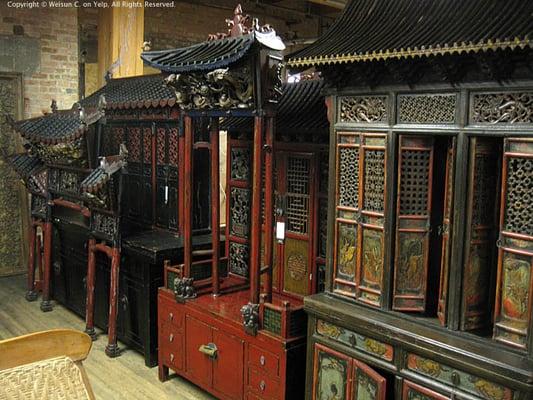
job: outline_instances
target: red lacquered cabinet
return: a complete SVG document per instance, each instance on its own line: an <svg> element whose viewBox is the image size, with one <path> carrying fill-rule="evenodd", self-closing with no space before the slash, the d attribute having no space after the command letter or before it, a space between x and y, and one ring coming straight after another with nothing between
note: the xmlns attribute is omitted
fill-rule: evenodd
<svg viewBox="0 0 533 400"><path fill-rule="evenodd" d="M219 398L226 400L246 399L251 400L263 399L276 400L304 398L303 378L305 361L305 342L303 338L295 339L285 339L263 331L258 332L257 336L250 336L244 332L241 321L234 314L232 304L241 304L240 300L228 295L217 298L207 296L177 304L171 291L161 287L158 298L159 310L158 314L159 342L159 378L163 381L168 379L169 369L184 377ZM219 305L220 301L228 303L228 312L209 312L214 306L226 309L224 305Z"/></svg>

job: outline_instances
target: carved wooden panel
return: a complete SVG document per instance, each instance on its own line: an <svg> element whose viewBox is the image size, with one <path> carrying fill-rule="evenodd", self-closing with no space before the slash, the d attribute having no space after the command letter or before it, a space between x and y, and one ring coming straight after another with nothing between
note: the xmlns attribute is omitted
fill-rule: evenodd
<svg viewBox="0 0 533 400"><path fill-rule="evenodd" d="M451 124L455 122L457 102L457 94L425 94L423 95L398 95L398 119L400 123L434 123L439 124L446 123Z"/></svg>
<svg viewBox="0 0 533 400"><path fill-rule="evenodd" d="M428 253L430 230L432 177L433 173L433 138L400 135L399 142L398 188L396 235L396 248L394 278L393 309L407 311L425 311L428 267Z"/></svg>
<svg viewBox="0 0 533 400"><path fill-rule="evenodd" d="M178 193L179 189L178 180L178 152L179 154L178 132L176 127L161 124L157 124L155 128L155 136L156 156L152 163L152 168L156 168L156 193L155 216L156 224L161 227L173 230L178 230Z"/></svg>
<svg viewBox="0 0 533 400"><path fill-rule="evenodd" d="M319 344L315 344L314 361L314 368L313 391L312 400L348 399L348 387L351 377L350 364L350 360L347 356L327 348Z"/></svg>
<svg viewBox="0 0 533 400"><path fill-rule="evenodd" d="M468 183L468 194L466 224L467 229L466 233L464 250L465 258L463 276L461 329L470 330L484 327L491 323L491 282L495 275L496 258L495 249L497 223L496 216L497 198L494 194L499 192L499 162L501 150L495 141L480 137L471 138Z"/></svg>
<svg viewBox="0 0 533 400"><path fill-rule="evenodd" d="M449 365L443 364L434 360L411 353L405 355L407 368L416 373L432 380L451 386L455 386L463 391L484 399L493 400L509 400L513 399L513 391L506 387L496 383L488 381L480 377L455 368Z"/></svg>
<svg viewBox="0 0 533 400"><path fill-rule="evenodd" d="M299 295L304 295L308 294L309 278L309 269L310 265L309 260L309 242L305 240L286 238L284 246L283 291Z"/></svg>
<svg viewBox="0 0 533 400"><path fill-rule="evenodd" d="M352 400L385 400L387 383L386 378L382 376L370 367L364 363L354 359L353 362L354 363L352 375Z"/></svg>
<svg viewBox="0 0 533 400"><path fill-rule="evenodd" d="M386 186L386 136L381 134L338 133L337 158L337 188L334 273L335 291L347 295L374 306L380 306L382 301L384 270L384 233Z"/></svg>
<svg viewBox="0 0 533 400"><path fill-rule="evenodd" d="M530 342L533 287L533 275L532 271L533 253L533 213L532 209L533 177L533 141L529 139L519 139L510 138L504 140L503 183L503 193L500 218L501 229L499 242L498 275L495 314L494 339L516 347L527 349Z"/></svg>
<svg viewBox="0 0 533 400"><path fill-rule="evenodd" d="M247 278L249 274L249 263L250 251L249 240L251 224L251 191L250 187L252 154L250 141L237 139L229 139L227 151L227 193L228 199L226 203L228 220L226 227L228 263L230 273L236 276Z"/></svg>
<svg viewBox="0 0 533 400"><path fill-rule="evenodd" d="M439 228L442 239L441 261L441 265L439 285L439 294L437 315L441 325L446 326L446 318L449 268L451 250L450 233L452 226L454 175L455 145L455 137L449 144L446 157L446 164L444 198L444 203L443 220L442 224Z"/></svg>
<svg viewBox="0 0 533 400"><path fill-rule="evenodd" d="M340 97L339 122L362 123L366 123L387 122L388 118L388 98L385 96L352 96L348 97Z"/></svg>
<svg viewBox="0 0 533 400"><path fill-rule="evenodd" d="M472 95L470 115L471 122L483 124L514 123L533 123L533 92L521 92L481 93Z"/></svg>
<svg viewBox="0 0 533 400"><path fill-rule="evenodd" d="M368 354L381 360L392 362L394 358L394 349L391 345L356 332L333 324L324 320L318 319L317 321L316 330L318 335L323 336L347 346L358 350Z"/></svg>

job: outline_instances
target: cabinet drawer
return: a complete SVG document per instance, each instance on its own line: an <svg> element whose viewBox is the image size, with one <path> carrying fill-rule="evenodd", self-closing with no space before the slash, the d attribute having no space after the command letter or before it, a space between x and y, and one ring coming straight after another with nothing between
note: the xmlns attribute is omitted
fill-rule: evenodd
<svg viewBox="0 0 533 400"><path fill-rule="evenodd" d="M280 395L280 382L277 380L270 377L264 373L258 371L250 367L248 370L249 377L248 382L250 389L259 394L259 398L277 399Z"/></svg>
<svg viewBox="0 0 533 400"><path fill-rule="evenodd" d="M183 327L183 314L177 311L178 307L176 303L171 300L167 299L160 295L158 297L158 311L159 323L162 324L166 323L180 329Z"/></svg>
<svg viewBox="0 0 533 400"><path fill-rule="evenodd" d="M269 352L252 345L249 345L249 364L255 367L259 371L278 377L279 375L279 357Z"/></svg>
<svg viewBox="0 0 533 400"><path fill-rule="evenodd" d="M406 366L408 370L451 386L484 399L491 399L512 400L514 391L501 385L494 383L460 370L427 358L412 353L406 354Z"/></svg>
<svg viewBox="0 0 533 400"><path fill-rule="evenodd" d="M183 346L183 334L177 332L175 327L169 324L162 324L159 329L159 355L164 365L166 365L177 371L183 370L183 359L184 355Z"/></svg>

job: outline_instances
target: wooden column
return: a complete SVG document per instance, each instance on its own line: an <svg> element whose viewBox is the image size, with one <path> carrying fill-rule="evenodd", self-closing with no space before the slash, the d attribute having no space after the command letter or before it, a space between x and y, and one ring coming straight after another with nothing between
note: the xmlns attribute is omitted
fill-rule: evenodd
<svg viewBox="0 0 533 400"><path fill-rule="evenodd" d="M35 289L35 262L36 232L37 227L36 220L32 218L32 220L29 226L29 248L28 261L27 292L25 297L27 301L35 301L37 297L37 293Z"/></svg>
<svg viewBox="0 0 533 400"><path fill-rule="evenodd" d="M108 8L100 8L99 12L98 27L98 87L104 86L105 82L104 77L109 70L112 74L113 78L143 75L143 63L140 57L144 40L144 7L126 8L128 7L113 7L109 6Z"/></svg>
<svg viewBox="0 0 533 400"><path fill-rule="evenodd" d="M111 251L111 269L109 310L108 333L108 343L105 349L106 355L112 358L116 357L120 354L117 342L117 326L118 304L119 280L118 282L120 263L120 249L117 247L113 247Z"/></svg>
<svg viewBox="0 0 533 400"><path fill-rule="evenodd" d="M52 306L50 300L50 288L51 266L51 257L52 235L52 221L47 221L43 223L44 227L43 231L44 239L44 267L43 292L41 306L40 304L41 311L45 312L52 311Z"/></svg>
<svg viewBox="0 0 533 400"><path fill-rule="evenodd" d="M273 207L273 195L274 191L273 172L273 166L274 162L273 157L274 133L274 117L267 117L266 122L265 143L266 147L265 158L265 184L265 237L264 244L265 248L264 252L265 256L265 264L267 268L266 274L264 280L264 291L266 295L266 300L271 302L272 294L273 253L273 232L274 228Z"/></svg>
<svg viewBox="0 0 533 400"><path fill-rule="evenodd" d="M219 122L217 117L212 117L210 123L210 135L211 157L211 216L212 238L212 285L213 295L216 296L219 294L219 263L220 241L220 191L219 154Z"/></svg>
<svg viewBox="0 0 533 400"><path fill-rule="evenodd" d="M183 186L184 200L183 204L184 210L183 222L184 232L184 277L190 277L192 259L192 205L193 165L192 161L193 157L193 137L192 120L190 116L184 116L184 133L185 137L184 152L184 188Z"/></svg>
<svg viewBox="0 0 533 400"><path fill-rule="evenodd" d="M95 282L96 256L95 252L96 240L92 237L88 242L88 256L87 273L86 306L86 325L85 332L90 336L93 341L96 340L96 335L94 327L94 296Z"/></svg>
<svg viewBox="0 0 533 400"><path fill-rule="evenodd" d="M263 117L259 116L254 118L253 166L253 170L251 216L251 239L250 262L250 302L254 304L259 304L261 255L261 218L262 166L263 126L264 122Z"/></svg>

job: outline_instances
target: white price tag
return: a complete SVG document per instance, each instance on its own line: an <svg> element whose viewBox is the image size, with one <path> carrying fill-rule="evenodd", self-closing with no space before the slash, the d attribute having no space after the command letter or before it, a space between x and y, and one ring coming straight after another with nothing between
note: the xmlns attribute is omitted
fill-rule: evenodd
<svg viewBox="0 0 533 400"><path fill-rule="evenodd" d="M276 225L276 239L279 241L283 241L285 238L285 222L277 222Z"/></svg>

